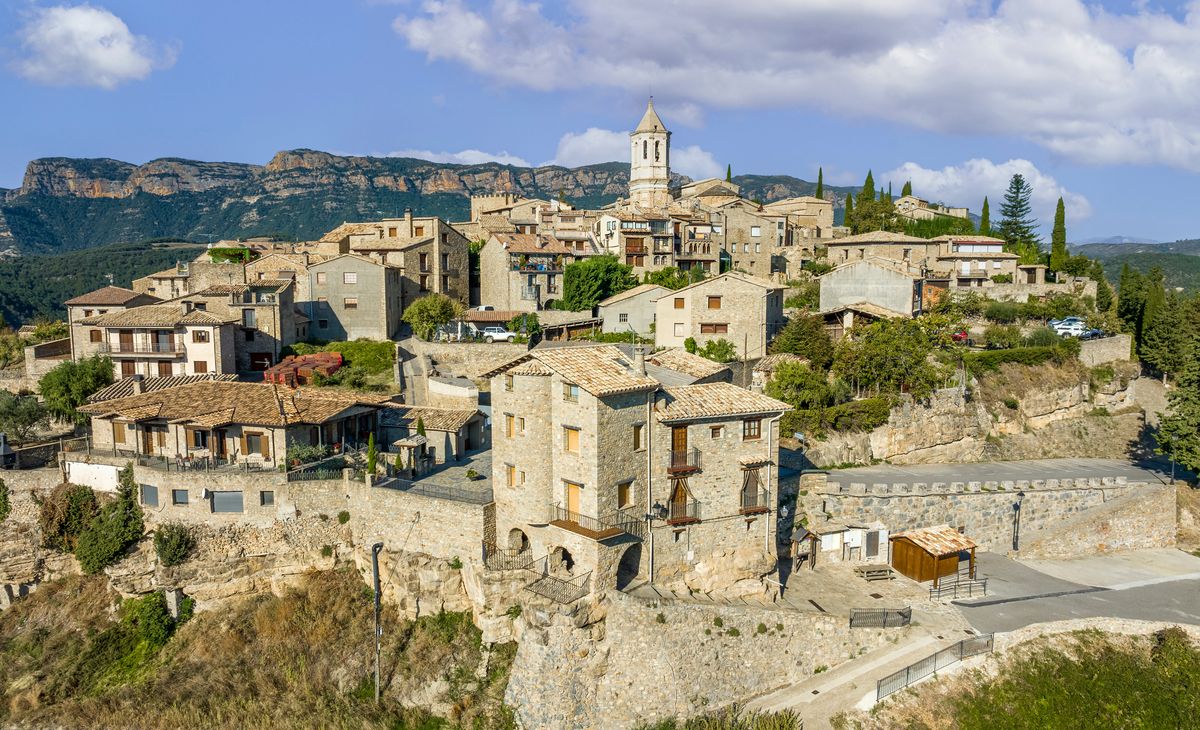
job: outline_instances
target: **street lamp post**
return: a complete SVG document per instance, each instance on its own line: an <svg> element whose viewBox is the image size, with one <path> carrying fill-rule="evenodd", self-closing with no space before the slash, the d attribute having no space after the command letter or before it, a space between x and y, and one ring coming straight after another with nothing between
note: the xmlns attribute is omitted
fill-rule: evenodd
<svg viewBox="0 0 1200 730"><path fill-rule="evenodd" d="M1020 522L1022 503L1025 493L1022 491L1017 494L1017 501L1013 503L1013 529L1012 548L1014 552L1019 550L1019 542Z"/></svg>
<svg viewBox="0 0 1200 730"><path fill-rule="evenodd" d="M375 703L378 704L380 699L380 660L382 628L381 623L381 603L378 555L384 546L382 542L377 542L372 547L372 557L374 601L375 635L375 660L374 673Z"/></svg>

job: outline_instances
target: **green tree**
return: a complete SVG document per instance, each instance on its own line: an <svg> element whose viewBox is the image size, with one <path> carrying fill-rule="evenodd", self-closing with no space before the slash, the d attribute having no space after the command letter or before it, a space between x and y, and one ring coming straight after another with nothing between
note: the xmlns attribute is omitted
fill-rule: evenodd
<svg viewBox="0 0 1200 730"><path fill-rule="evenodd" d="M984 197L981 209L979 227L979 233L985 235L991 235L990 218L990 208L987 196Z"/></svg>
<svg viewBox="0 0 1200 730"><path fill-rule="evenodd" d="M824 194L823 175L823 168L819 166L818 175L814 197L823 199Z"/></svg>
<svg viewBox="0 0 1200 730"><path fill-rule="evenodd" d="M904 184L902 188L901 197L909 196L912 195L912 187L911 180L907 180Z"/></svg>
<svg viewBox="0 0 1200 730"><path fill-rule="evenodd" d="M464 308L461 303L443 294L436 293L424 296L416 300L406 308L402 316L403 321L409 324L415 334L422 339L431 340L439 328L446 325L462 316Z"/></svg>
<svg viewBox="0 0 1200 730"><path fill-rule="evenodd" d="M161 564L168 567L178 565L185 561L196 543L189 527L179 523L166 523L157 528L154 535L154 544L155 550Z"/></svg>
<svg viewBox="0 0 1200 730"><path fill-rule="evenodd" d="M421 418L419 415L416 426L416 431L417 435L422 436L427 436L426 429L422 416Z"/></svg>
<svg viewBox="0 0 1200 730"><path fill-rule="evenodd" d="M542 331L537 313L524 313L514 317L508 321L506 326L509 330L526 336L532 338L540 334Z"/></svg>
<svg viewBox="0 0 1200 730"><path fill-rule="evenodd" d="M864 199L860 197L856 205L852 227L853 233L862 233L880 230L895 232L900 232L904 230L904 223L896 216L893 202L884 195L877 199Z"/></svg>
<svg viewBox="0 0 1200 730"><path fill-rule="evenodd" d="M48 427L50 422L49 412L40 404L36 396L24 396L16 395L0 389L0 432L6 433L15 443L22 443L32 439L38 430Z"/></svg>
<svg viewBox="0 0 1200 730"><path fill-rule="evenodd" d="M832 383L826 373L813 369L802 363L790 362L783 362L777 368L771 381L767 383L765 391L768 396L781 400L799 409L823 409L848 399L848 393L844 385L835 379Z"/></svg>
<svg viewBox="0 0 1200 730"><path fill-rule="evenodd" d="M1200 359L1191 358L1184 367L1174 387L1167 395L1169 407L1167 413L1163 415L1157 436L1158 453L1170 455L1177 463L1194 472L1200 472Z"/></svg>
<svg viewBox="0 0 1200 730"><path fill-rule="evenodd" d="M723 338L707 341L704 346L699 348L696 353L705 358L720 363L730 362L736 359L737 355L736 346L730 341Z"/></svg>
<svg viewBox="0 0 1200 730"><path fill-rule="evenodd" d="M10 495L9 489L2 478L0 481L0 522L4 522L11 512Z"/></svg>
<svg viewBox="0 0 1200 730"><path fill-rule="evenodd" d="M372 476L376 475L378 460L378 453L374 432L369 434L366 458L366 473Z"/></svg>
<svg viewBox="0 0 1200 730"><path fill-rule="evenodd" d="M1089 278L1096 282L1097 293L1096 294L1096 308L1098 312L1108 312L1112 310L1114 302L1113 290L1105 278L1103 264L1097 260L1091 262L1090 268L1088 274Z"/></svg>
<svg viewBox="0 0 1200 730"><path fill-rule="evenodd" d="M857 199L856 203L861 206L865 201L872 201L876 199L876 190L874 185L873 172L869 170L866 177Z"/></svg>
<svg viewBox="0 0 1200 730"><path fill-rule="evenodd" d="M1137 338L1139 332L1146 295L1146 281L1144 275L1124 263L1118 282L1117 315L1123 326L1124 331Z"/></svg>
<svg viewBox="0 0 1200 730"><path fill-rule="evenodd" d="M843 225L845 226L852 227L852 225L854 214L854 201L852 193L846 193L844 201L844 216Z"/></svg>
<svg viewBox="0 0 1200 730"><path fill-rule="evenodd" d="M1164 288L1164 275L1161 269L1155 266L1145 278L1145 294L1136 331L1135 344L1135 350L1140 360L1144 358L1147 337L1154 328L1166 305L1166 294ZM1160 334L1159 337L1170 337L1165 334Z"/></svg>
<svg viewBox="0 0 1200 730"><path fill-rule="evenodd" d="M144 532L144 516L138 500L138 488L132 464L128 464L119 474L117 499L103 506L97 516L89 522L80 534L74 551L82 569L87 575L95 574L118 561L128 547L137 542Z"/></svg>
<svg viewBox="0 0 1200 730"><path fill-rule="evenodd" d="M689 272L682 271L674 266L666 266L665 268L650 272L646 272L643 278L643 283L661 286L669 289L676 290L693 283ZM702 269L700 274L703 275Z"/></svg>
<svg viewBox="0 0 1200 730"><path fill-rule="evenodd" d="M108 357L93 356L77 361L66 361L46 373L39 382L38 387L50 415L60 420L81 423L86 419L75 410L87 402L87 398L113 382L113 363Z"/></svg>
<svg viewBox="0 0 1200 730"><path fill-rule="evenodd" d="M607 255L586 258L568 265L564 270L563 283L563 297L560 303L560 308L572 311L590 310L599 302L613 295L637 286L637 280L629 266L619 262L615 256Z"/></svg>
<svg viewBox="0 0 1200 730"><path fill-rule="evenodd" d="M786 353L793 354L808 360L812 368L823 371L827 369L833 360L834 352L834 345L821 317L814 315L800 315L791 318L770 345L770 353Z"/></svg>
<svg viewBox="0 0 1200 730"><path fill-rule="evenodd" d="M726 182L732 182L733 179L731 169L731 164L727 164L727 169L725 178Z"/></svg>
<svg viewBox="0 0 1200 730"><path fill-rule="evenodd" d="M1065 216L1065 208L1063 198L1059 197L1057 204L1054 222L1051 237L1051 248L1049 264L1049 269L1054 272L1064 271L1067 264L1069 255L1067 250Z"/></svg>
<svg viewBox="0 0 1200 730"><path fill-rule="evenodd" d="M855 327L847 338L837 345L832 371L861 393L877 392L882 395L906 392L917 398L927 397L944 380L945 374L928 359L934 347L930 335L917 319L880 320L863 327Z"/></svg>
<svg viewBox="0 0 1200 730"><path fill-rule="evenodd" d="M1037 232L1037 221L1032 216L1031 200L1032 189L1022 175L1018 173L1012 176L1001 206L1001 219L998 230L999 236L1005 240L1009 251L1018 255L1022 264L1038 264L1041 257L1041 239Z"/></svg>
<svg viewBox="0 0 1200 730"><path fill-rule="evenodd" d="M1184 306L1173 289L1159 304L1158 297L1149 296L1139 353L1143 361L1161 373L1165 382L1169 376L1178 376L1184 367L1195 355L1192 338L1185 316Z"/></svg>

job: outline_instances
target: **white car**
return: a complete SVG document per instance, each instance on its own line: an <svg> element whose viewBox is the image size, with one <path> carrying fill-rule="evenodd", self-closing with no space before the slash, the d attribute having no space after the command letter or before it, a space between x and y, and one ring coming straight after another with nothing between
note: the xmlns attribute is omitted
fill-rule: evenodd
<svg viewBox="0 0 1200 730"><path fill-rule="evenodd" d="M483 329L482 335L485 342L490 343L497 341L511 342L515 340L517 334L499 326L488 326Z"/></svg>
<svg viewBox="0 0 1200 730"><path fill-rule="evenodd" d="M1053 326L1054 331L1061 337L1079 337L1089 329L1083 321L1075 321L1073 322L1064 322Z"/></svg>

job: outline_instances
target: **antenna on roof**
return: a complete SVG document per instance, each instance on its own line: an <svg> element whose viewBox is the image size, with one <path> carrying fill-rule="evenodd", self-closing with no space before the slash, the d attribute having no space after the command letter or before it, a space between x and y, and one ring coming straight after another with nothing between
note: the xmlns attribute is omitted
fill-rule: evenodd
<svg viewBox="0 0 1200 730"><path fill-rule="evenodd" d="M111 273L107 273L105 276L110 286L113 285L114 281L114 275Z"/></svg>

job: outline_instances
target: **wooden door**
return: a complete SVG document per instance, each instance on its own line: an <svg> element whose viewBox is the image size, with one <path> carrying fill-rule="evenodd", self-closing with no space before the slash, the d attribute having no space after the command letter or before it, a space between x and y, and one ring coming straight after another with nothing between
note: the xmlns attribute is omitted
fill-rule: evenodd
<svg viewBox="0 0 1200 730"><path fill-rule="evenodd" d="M170 377L172 374L172 364L169 362L158 362L158 373L159 377Z"/></svg>
<svg viewBox="0 0 1200 730"><path fill-rule="evenodd" d="M131 352L134 350L133 341L133 332L130 330L122 330L118 332L119 342L119 351L124 352Z"/></svg>
<svg viewBox="0 0 1200 730"><path fill-rule="evenodd" d="M226 444L225 437L226 435L224 430L216 430L213 435L213 437L210 441L211 446L214 456L222 458L226 456Z"/></svg>
<svg viewBox="0 0 1200 730"><path fill-rule="evenodd" d="M687 426L674 426L672 429L672 452L685 452L688 447L687 430Z"/></svg>
<svg viewBox="0 0 1200 730"><path fill-rule="evenodd" d="M136 374L136 362L125 360L120 362L121 368L121 374L123 378L132 376Z"/></svg>
<svg viewBox="0 0 1200 730"><path fill-rule="evenodd" d="M567 511L576 514L580 513L581 494L582 486L575 483L567 482L566 487Z"/></svg>
<svg viewBox="0 0 1200 730"><path fill-rule="evenodd" d="M153 431L147 427L142 430L142 445L143 447L142 452L145 454L152 454L154 451L154 440Z"/></svg>

